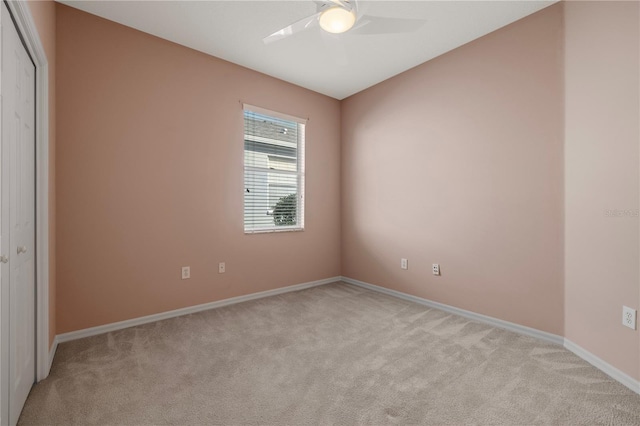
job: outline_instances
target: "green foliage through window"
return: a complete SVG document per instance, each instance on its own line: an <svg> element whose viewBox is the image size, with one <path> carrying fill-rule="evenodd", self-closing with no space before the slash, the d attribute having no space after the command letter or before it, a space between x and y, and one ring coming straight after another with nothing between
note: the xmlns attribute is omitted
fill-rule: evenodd
<svg viewBox="0 0 640 426"><path fill-rule="evenodd" d="M297 211L297 194L293 193L280 198L275 207L273 212L274 222L276 226L285 226L296 225Z"/></svg>

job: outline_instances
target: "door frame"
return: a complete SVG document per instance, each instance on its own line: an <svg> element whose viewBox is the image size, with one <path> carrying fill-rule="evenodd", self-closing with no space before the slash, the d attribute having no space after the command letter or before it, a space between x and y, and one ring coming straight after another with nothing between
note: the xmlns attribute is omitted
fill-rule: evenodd
<svg viewBox="0 0 640 426"><path fill-rule="evenodd" d="M16 1L6 1L7 6L13 16L18 32L25 44L28 52L34 62L36 70L35 109L36 107L35 136L35 187L36 254L35 269L36 276L35 337L36 382L42 380L48 376L56 345L54 340L50 353L49 336L49 186L49 81L48 61L27 1L23 0ZM6 360L2 360L3 367L7 366Z"/></svg>

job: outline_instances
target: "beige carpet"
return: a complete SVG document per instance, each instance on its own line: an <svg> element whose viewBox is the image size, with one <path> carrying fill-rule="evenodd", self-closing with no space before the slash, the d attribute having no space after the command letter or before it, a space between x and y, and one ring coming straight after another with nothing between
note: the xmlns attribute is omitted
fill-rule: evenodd
<svg viewBox="0 0 640 426"><path fill-rule="evenodd" d="M50 377L33 388L18 424L103 425L141 425L145 424L210 425L281 424L285 425L372 424L499 424L520 425L543 424L640 424L640 397L561 347L349 285L337 283L150 324L62 344L57 353Z"/></svg>

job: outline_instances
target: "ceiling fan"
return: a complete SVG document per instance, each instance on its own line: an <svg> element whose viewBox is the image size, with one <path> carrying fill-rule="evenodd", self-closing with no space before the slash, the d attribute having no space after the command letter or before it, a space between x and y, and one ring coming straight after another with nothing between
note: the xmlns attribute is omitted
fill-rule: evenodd
<svg viewBox="0 0 640 426"><path fill-rule="evenodd" d="M406 33L416 31L426 22L422 19L392 18L373 16L359 13L357 0L313 0L317 7L316 13L291 24L264 38L263 43L269 44L291 36L297 33L319 26L323 30L329 33L336 34L348 32L355 34L377 34Z"/></svg>

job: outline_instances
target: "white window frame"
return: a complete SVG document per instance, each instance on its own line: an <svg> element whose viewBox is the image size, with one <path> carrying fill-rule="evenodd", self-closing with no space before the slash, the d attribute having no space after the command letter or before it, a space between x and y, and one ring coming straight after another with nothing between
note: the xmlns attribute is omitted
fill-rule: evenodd
<svg viewBox="0 0 640 426"><path fill-rule="evenodd" d="M296 225L288 226L273 226L247 229L245 221L244 202L244 194L243 197L243 226L245 234L271 233L280 232L304 231L305 205L305 143L306 125L308 120L248 104L243 104L243 145L245 140L258 141L267 141L267 139L255 136L249 136L244 133L244 113L248 111L278 119L294 122L298 124L297 159L297 170L294 172L278 171L277 174L295 174L297 178L298 195L296 213ZM267 172L270 170L256 167L247 166L243 155L243 180L248 172L254 171ZM243 154L245 151L243 147Z"/></svg>

